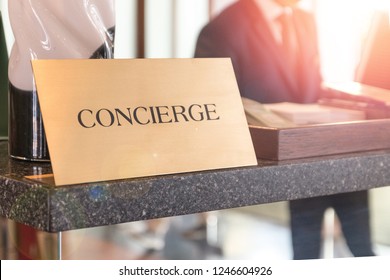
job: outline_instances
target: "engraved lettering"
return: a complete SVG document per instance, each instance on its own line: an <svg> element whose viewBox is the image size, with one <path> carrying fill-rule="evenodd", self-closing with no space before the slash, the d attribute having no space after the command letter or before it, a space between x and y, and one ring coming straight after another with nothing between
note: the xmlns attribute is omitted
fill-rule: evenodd
<svg viewBox="0 0 390 280"><path fill-rule="evenodd" d="M169 117L169 115L168 106L156 106L156 110L158 118L160 124L165 123L172 123L172 119L166 119L166 117L164 122L163 118L164 116Z"/></svg>
<svg viewBox="0 0 390 280"><path fill-rule="evenodd" d="M86 125L83 120L82 115L86 115L82 113L88 112L86 113L89 113L92 117L93 111L91 110L85 109L81 111L80 111L78 115L78 121L81 126L85 128L92 128L96 126L96 123L92 122L91 123L93 124L89 125Z"/></svg>
<svg viewBox="0 0 390 280"><path fill-rule="evenodd" d="M134 111L134 118L138 124L142 125L146 125L150 123L151 121L148 119L147 121L143 122L139 119L138 115L138 111L142 109L144 111L147 113L148 111L148 109L144 107L137 107Z"/></svg>
<svg viewBox="0 0 390 280"><path fill-rule="evenodd" d="M134 108L130 107L126 107L126 109L116 108L109 109L107 108L102 108L98 110L84 109L78 113L77 118L79 125L84 128L89 129L100 127L107 128L115 126L120 127L139 125L145 126L150 125L170 124L184 122L189 122L216 121L220 120L220 116L217 111L217 105L211 103L209 104L191 104L187 106L181 105L176 105L168 106L164 105L160 106L151 106L147 107L139 106Z"/></svg>
<svg viewBox="0 0 390 280"><path fill-rule="evenodd" d="M124 113L119 109L115 109L115 111L117 123L118 126L122 126L121 122L120 124L120 119L119 115L123 117L128 123L133 124L131 114L130 108L127 108L128 113L127 114L127 115Z"/></svg>
<svg viewBox="0 0 390 280"><path fill-rule="evenodd" d="M178 123L179 121L178 117L179 115L187 122L189 122L189 120L185 113L186 111L185 107L183 106L172 106L172 109L174 117L175 122Z"/></svg>
<svg viewBox="0 0 390 280"><path fill-rule="evenodd" d="M189 115L192 120L199 122L204 120L204 116L202 110L202 106L198 104L194 104L189 107ZM197 119L194 115L195 112L197 114L198 118ZM193 111L196 110L196 107L198 109L196 112Z"/></svg>
<svg viewBox="0 0 390 280"><path fill-rule="evenodd" d="M115 116L114 115L110 110L106 109L100 109L97 113L96 115L96 119L99 124L103 127L110 127L114 124L115 120ZM104 115L108 116L108 123L106 122L107 120L107 118L104 118ZM107 112L107 114L104 114L102 113ZM103 114L103 121L102 119L102 115Z"/></svg>
<svg viewBox="0 0 390 280"><path fill-rule="evenodd" d="M216 104L204 104L205 111L207 118L207 120L211 121L212 120L219 120L220 118L221 117L217 115L216 110Z"/></svg>

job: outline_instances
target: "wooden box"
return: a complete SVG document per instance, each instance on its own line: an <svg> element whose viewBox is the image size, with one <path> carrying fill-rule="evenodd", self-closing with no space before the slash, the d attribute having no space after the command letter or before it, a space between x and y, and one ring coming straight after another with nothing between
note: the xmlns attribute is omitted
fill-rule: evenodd
<svg viewBox="0 0 390 280"><path fill-rule="evenodd" d="M356 121L352 122L302 126L287 128L280 128L264 127L249 125L250 130L257 158L275 160L281 160L320 156L339 154L362 151L366 151L390 148L390 119L381 119L377 120Z"/></svg>

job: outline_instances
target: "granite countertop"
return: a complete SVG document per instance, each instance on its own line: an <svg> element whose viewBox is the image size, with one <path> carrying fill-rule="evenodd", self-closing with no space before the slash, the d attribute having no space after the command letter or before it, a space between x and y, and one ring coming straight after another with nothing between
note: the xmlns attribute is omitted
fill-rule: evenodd
<svg viewBox="0 0 390 280"><path fill-rule="evenodd" d="M0 215L43 231L56 232L142 220L232 208L339 193L355 191L390 185L390 150L360 153L285 161L273 161L259 160L258 166L152 177L58 187L28 180L23 176L51 173L51 166L47 163L35 163L13 160L8 157L7 141L0 141Z"/></svg>

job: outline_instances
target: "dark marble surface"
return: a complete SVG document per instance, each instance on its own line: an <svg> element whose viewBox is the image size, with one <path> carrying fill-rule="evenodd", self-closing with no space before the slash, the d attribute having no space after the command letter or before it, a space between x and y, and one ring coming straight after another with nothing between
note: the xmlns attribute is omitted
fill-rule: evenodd
<svg viewBox="0 0 390 280"><path fill-rule="evenodd" d="M27 175L52 173L50 164L39 164L8 159L7 142L3 141L0 144L0 215L43 231L55 232L163 217L180 215L282 201L374 188L390 185L390 151L381 151L276 162L260 160L258 166L153 177L58 187L30 181L23 177Z"/></svg>

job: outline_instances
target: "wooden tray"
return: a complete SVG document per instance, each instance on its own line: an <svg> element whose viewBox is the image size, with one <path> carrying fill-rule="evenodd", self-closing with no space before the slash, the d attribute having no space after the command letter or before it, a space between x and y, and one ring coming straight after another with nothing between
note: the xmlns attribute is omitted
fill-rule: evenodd
<svg viewBox="0 0 390 280"><path fill-rule="evenodd" d="M250 130L257 158L276 160L281 160L348 153L353 152L386 149L390 149L390 119L380 119L378 120L371 120L341 123L336 123L286 128L281 128L264 127L249 125Z"/></svg>

